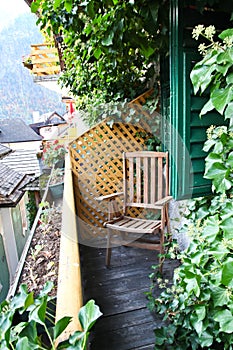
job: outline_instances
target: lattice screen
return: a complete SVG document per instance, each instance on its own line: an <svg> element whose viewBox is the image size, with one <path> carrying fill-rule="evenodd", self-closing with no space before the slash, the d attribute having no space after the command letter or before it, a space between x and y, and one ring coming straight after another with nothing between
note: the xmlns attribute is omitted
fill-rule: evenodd
<svg viewBox="0 0 233 350"><path fill-rule="evenodd" d="M96 200L96 197L122 191L122 153L125 151L137 151L146 149L145 142L145 137L140 136L148 133L148 125L145 120L139 124L144 124L143 127L135 125L122 123L114 123L112 127L109 126L106 120L91 129L79 137L70 144L70 148L72 167L74 182L74 189L76 201L76 207L78 219L78 223L81 227L80 231L85 242L88 235L88 245L91 245L90 236L93 236L93 245L95 246L96 237L105 237L106 233L102 223L107 220L107 203L101 203ZM137 209L134 209L133 215L138 215ZM82 236L80 240L82 244Z"/></svg>

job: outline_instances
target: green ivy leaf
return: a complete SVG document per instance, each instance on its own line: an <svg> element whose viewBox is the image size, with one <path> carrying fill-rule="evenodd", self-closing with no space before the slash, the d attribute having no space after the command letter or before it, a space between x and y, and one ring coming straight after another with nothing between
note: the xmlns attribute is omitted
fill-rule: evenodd
<svg viewBox="0 0 233 350"><path fill-rule="evenodd" d="M106 37L102 39L101 43L103 44L101 45L108 46L109 46L113 44L113 41L114 33L112 30Z"/></svg>
<svg viewBox="0 0 233 350"><path fill-rule="evenodd" d="M225 309L227 310L221 310L215 313L214 318L214 320L220 324L220 331L227 333L232 333L233 325L233 316L229 309Z"/></svg>
<svg viewBox="0 0 233 350"><path fill-rule="evenodd" d="M187 292L190 294L194 293L197 297L200 296L200 289L198 279L200 279L198 276L197 278L187 279L186 277L185 282L187 283L186 288Z"/></svg>
<svg viewBox="0 0 233 350"><path fill-rule="evenodd" d="M204 144L203 151L207 152L215 145L216 141L212 139L208 139Z"/></svg>
<svg viewBox="0 0 233 350"><path fill-rule="evenodd" d="M231 102L233 98L233 92L231 87L227 87L227 88L216 89L215 88L211 94L211 99L214 106L219 113L223 115L224 111L226 108L229 102Z"/></svg>
<svg viewBox="0 0 233 350"><path fill-rule="evenodd" d="M66 11L70 13L72 9L72 4L73 6L72 1L73 0L65 0L65 7Z"/></svg>
<svg viewBox="0 0 233 350"><path fill-rule="evenodd" d="M55 326L53 328L54 335L54 339L58 339L56 338L65 330L70 322L71 322L72 318L73 317L64 316L66 317L64 317L56 322Z"/></svg>
<svg viewBox="0 0 233 350"><path fill-rule="evenodd" d="M94 57L97 59L99 59L102 53L102 50L100 48L96 48L94 52Z"/></svg>
<svg viewBox="0 0 233 350"><path fill-rule="evenodd" d="M219 259L221 259L226 256L225 255L229 253L229 249L227 249L220 241L215 247L211 247L208 252L208 254L214 256L214 258Z"/></svg>
<svg viewBox="0 0 233 350"><path fill-rule="evenodd" d="M195 66L192 71L190 76L194 87L194 93L196 94L200 88L201 92L204 92L211 82L213 77L212 74L215 69L215 65L214 64L210 66L200 65L200 61L198 65L199 66Z"/></svg>
<svg viewBox="0 0 233 350"><path fill-rule="evenodd" d="M217 213L215 216L212 216L206 219L204 228L203 229L203 237L207 239L208 239L209 242L211 242L215 241L217 235L219 231L219 221Z"/></svg>
<svg viewBox="0 0 233 350"><path fill-rule="evenodd" d="M41 324L42 325L46 324L45 323L46 310L47 304L47 299L45 296L44 298L40 300L40 304L35 306L29 313L29 322L33 320L34 321Z"/></svg>
<svg viewBox="0 0 233 350"><path fill-rule="evenodd" d="M231 287L233 287L233 260L231 260L223 264L222 273L221 283L226 286Z"/></svg>
<svg viewBox="0 0 233 350"><path fill-rule="evenodd" d="M38 1L33 1L31 4L31 11L32 13L36 13L38 10L40 6L40 0L36 0Z"/></svg>
<svg viewBox="0 0 233 350"><path fill-rule="evenodd" d="M233 118L233 102L230 102L227 107L225 113L225 118Z"/></svg>
<svg viewBox="0 0 233 350"><path fill-rule="evenodd" d="M223 40L227 37L233 37L233 29L231 28L229 29L227 29L221 32L218 36L219 38Z"/></svg>
<svg viewBox="0 0 233 350"><path fill-rule="evenodd" d="M60 3L64 0L54 0L53 6L55 10L62 4Z"/></svg>
<svg viewBox="0 0 233 350"><path fill-rule="evenodd" d="M53 282L49 281L47 281L44 286L42 290L41 290L39 295L40 297L44 297L47 296L48 293L52 291L50 290L52 290L54 286Z"/></svg>
<svg viewBox="0 0 233 350"><path fill-rule="evenodd" d="M217 57L217 62L218 64L222 64L223 63L222 67L228 66L226 67L230 68L228 67L232 66L233 58L233 48L229 48L229 49L225 51L220 53ZM227 64L225 63L229 62L229 64Z"/></svg>
<svg viewBox="0 0 233 350"><path fill-rule="evenodd" d="M39 346L31 347L31 345L29 345L29 342L27 337L22 337L24 338L20 338L17 342L16 345L15 350L31 350L39 348L37 347Z"/></svg>
<svg viewBox="0 0 233 350"><path fill-rule="evenodd" d="M96 305L94 300L89 300L86 305L85 305L80 309L79 314L79 320L81 325L83 329L87 331L92 327L95 322L102 314L100 311L99 307Z"/></svg>
<svg viewBox="0 0 233 350"><path fill-rule="evenodd" d="M167 339L167 334L164 328L160 327L162 328L156 328L154 331L156 339L156 345L164 345L162 344L166 343Z"/></svg>
<svg viewBox="0 0 233 350"><path fill-rule="evenodd" d="M227 75L226 80L227 84L230 84L228 85L233 84L233 73L231 73Z"/></svg>
<svg viewBox="0 0 233 350"><path fill-rule="evenodd" d="M201 116L205 115L206 113L214 109L214 106L211 99L210 99L203 107L201 110L200 115Z"/></svg>
<svg viewBox="0 0 233 350"><path fill-rule="evenodd" d="M215 307L220 306L226 305L228 304L230 300L229 293L226 289L226 288L221 287L217 286L218 287L214 287L212 291L212 296L214 304Z"/></svg>
<svg viewBox="0 0 233 350"><path fill-rule="evenodd" d="M210 332L206 331L202 332L199 336L200 342L200 344L202 348L205 347L209 348L212 345L213 341L213 336Z"/></svg>

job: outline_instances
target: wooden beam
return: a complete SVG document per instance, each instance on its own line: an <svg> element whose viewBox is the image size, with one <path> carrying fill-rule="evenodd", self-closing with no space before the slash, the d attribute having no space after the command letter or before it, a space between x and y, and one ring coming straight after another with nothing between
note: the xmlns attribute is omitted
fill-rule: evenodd
<svg viewBox="0 0 233 350"><path fill-rule="evenodd" d="M59 262L58 285L57 296L56 319L57 321L65 316L73 316L72 322L71 322L59 340L59 341L67 339L74 331L81 330L81 327L77 317L79 311L83 304L82 290L81 273L80 259L79 255L78 236L76 221L76 215L74 198L71 166L69 154L67 155L66 160L64 184L63 205L62 226L60 246L60 258Z"/></svg>

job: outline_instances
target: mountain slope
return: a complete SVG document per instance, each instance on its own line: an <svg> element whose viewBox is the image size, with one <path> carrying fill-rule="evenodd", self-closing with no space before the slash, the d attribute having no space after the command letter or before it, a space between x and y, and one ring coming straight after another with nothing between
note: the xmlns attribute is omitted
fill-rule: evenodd
<svg viewBox="0 0 233 350"><path fill-rule="evenodd" d="M0 32L0 114L0 118L7 118L21 117L28 123L32 122L32 115L33 111L39 111L40 114L56 110L59 114L65 114L65 107L61 100L61 96L54 92L38 85L33 82L33 78L29 70L24 67L22 63L22 57L30 53L30 45L33 44L43 43L43 38L36 24L36 17L31 14L23 14L16 19L13 24Z"/></svg>

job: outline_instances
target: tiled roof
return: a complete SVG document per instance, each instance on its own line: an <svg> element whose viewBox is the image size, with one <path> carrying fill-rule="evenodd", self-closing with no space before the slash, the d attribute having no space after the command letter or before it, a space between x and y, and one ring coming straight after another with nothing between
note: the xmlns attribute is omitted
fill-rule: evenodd
<svg viewBox="0 0 233 350"><path fill-rule="evenodd" d="M9 118L5 119L0 119L0 143L10 143L21 142L38 141L42 140L41 136L40 136L29 127L22 119L18 118Z"/></svg>
<svg viewBox="0 0 233 350"><path fill-rule="evenodd" d="M8 147L1 144L0 145L0 158L8 154L12 151L11 148Z"/></svg>
<svg viewBox="0 0 233 350"><path fill-rule="evenodd" d="M45 127L52 126L56 126L61 124L65 124L67 123L65 119L56 112L48 113L41 115L41 120L35 123L30 124L29 126L38 134L39 134L39 129Z"/></svg>
<svg viewBox="0 0 233 350"><path fill-rule="evenodd" d="M20 149L22 150L17 150L12 152L8 155L6 156L2 159L0 159L0 164L2 164L6 165L12 169L23 174L32 175L35 177L39 177L40 176L42 172L40 167L40 163L37 157L37 153L36 150L26 150Z"/></svg>
<svg viewBox="0 0 233 350"><path fill-rule="evenodd" d="M5 165L0 163L0 207L11 207L16 205L22 197L24 193L24 192L23 188L29 183L33 180L33 178L27 175L17 172Z"/></svg>

